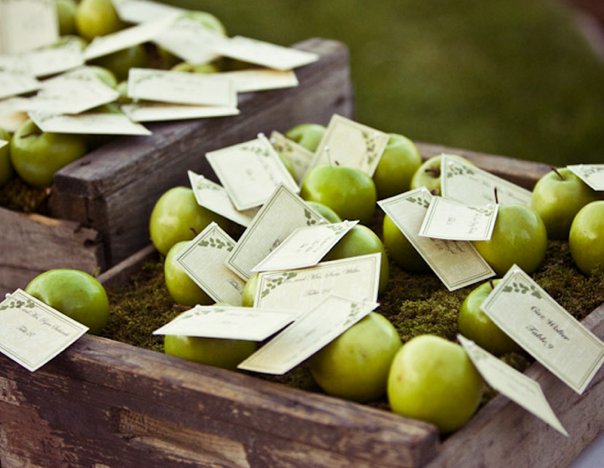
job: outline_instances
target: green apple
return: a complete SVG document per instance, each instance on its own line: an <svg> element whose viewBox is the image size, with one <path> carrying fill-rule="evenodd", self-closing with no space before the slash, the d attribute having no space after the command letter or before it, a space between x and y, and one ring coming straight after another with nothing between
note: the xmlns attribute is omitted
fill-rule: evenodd
<svg viewBox="0 0 604 468"><path fill-rule="evenodd" d="M120 95L118 99L118 103L121 104L128 104L133 102L132 97L131 99L128 95L128 81L123 81L119 83L118 84L115 89L119 92Z"/></svg>
<svg viewBox="0 0 604 468"><path fill-rule="evenodd" d="M109 315L109 301L104 287L92 276L82 271L69 269L53 269L39 275L30 282L25 289L26 292L74 320L81 323L89 328L89 332L93 334L99 334L108 321Z"/></svg>
<svg viewBox="0 0 604 468"><path fill-rule="evenodd" d="M488 282L481 285L471 291L464 301L461 307L458 318L458 326L460 333L494 355L499 356L507 353L516 352L522 352L522 348L506 334L481 310L481 306L494 287L500 280L498 279L493 281L493 286Z"/></svg>
<svg viewBox="0 0 604 468"><path fill-rule="evenodd" d="M188 275L179 263L174 259L189 245L189 241L183 241L177 243L169 250L164 263L164 274L166 286L171 297L176 303L184 306L209 305L215 303Z"/></svg>
<svg viewBox="0 0 604 468"><path fill-rule="evenodd" d="M312 201L305 202L312 208L325 218L328 222L333 223L339 223L343 220L330 208L324 204Z"/></svg>
<svg viewBox="0 0 604 468"><path fill-rule="evenodd" d="M400 267L406 271L414 273L426 273L432 271L429 266L413 246L388 215L385 214L383 224L383 242L390 258Z"/></svg>
<svg viewBox="0 0 604 468"><path fill-rule="evenodd" d="M310 151L315 152L327 128L322 125L313 123L304 123L296 126L287 131L285 134L288 138L294 141Z"/></svg>
<svg viewBox="0 0 604 468"><path fill-rule="evenodd" d="M81 0L76 11L75 20L77 30L79 35L90 41L98 36L104 36L108 34L113 33L125 28L126 24L120 20L111 0Z"/></svg>
<svg viewBox="0 0 604 468"><path fill-rule="evenodd" d="M228 230L230 226L229 221L217 214L202 207L197 203L192 189L185 187L174 187L163 194L155 204L150 219L150 233L152 242L161 254L166 255L173 245L181 241L192 240L195 236L195 232L200 233L212 222L219 224L223 229Z"/></svg>
<svg viewBox="0 0 604 468"><path fill-rule="evenodd" d="M143 46L139 44L125 49L120 50L111 54L100 57L91 62L94 65L100 66L112 72L116 79L122 81L128 79L129 70L132 68L147 68L147 55Z"/></svg>
<svg viewBox="0 0 604 468"><path fill-rule="evenodd" d="M112 88L117 89L118 81L114 73L106 68L96 65L90 65L86 67L96 75L96 77L106 85Z"/></svg>
<svg viewBox="0 0 604 468"><path fill-rule="evenodd" d="M572 258L577 266L584 274L588 275L604 272L604 201L595 201L586 205L578 212L573 221L570 229L569 238L569 246Z"/></svg>
<svg viewBox="0 0 604 468"><path fill-rule="evenodd" d="M328 394L359 402L367 402L377 400L385 394L390 366L395 355L402 345L401 340L394 326L380 314L373 312L353 326L309 359L309 367L313 377L319 386Z"/></svg>
<svg viewBox="0 0 604 468"><path fill-rule="evenodd" d="M422 164L412 177L410 185L410 189L413 190L424 186L432 193L435 195L441 195L441 166L442 154L428 159ZM447 154L447 156L457 159L466 163L474 165L472 162L460 156Z"/></svg>
<svg viewBox="0 0 604 468"><path fill-rule="evenodd" d="M289 157L285 154L281 152L277 151L279 158L284 166L291 176L295 179L295 169L293 163Z"/></svg>
<svg viewBox="0 0 604 468"><path fill-rule="evenodd" d="M473 241L474 245L483 258L489 263L498 276L503 276L514 263L529 274L535 271L543 262L547 247L547 233L545 225L538 214L531 208L525 205L513 204L500 206L496 222L493 230L491 239L486 241Z"/></svg>
<svg viewBox="0 0 604 468"><path fill-rule="evenodd" d="M255 271L245 284L242 294L242 307L254 307L256 290L258 282L259 273Z"/></svg>
<svg viewBox="0 0 604 468"><path fill-rule="evenodd" d="M540 216L545 224L549 239L564 240L568 239L570 227L575 216L583 206L593 201L601 199L601 194L593 190L568 168L561 168L548 173L539 180L533 189L531 206Z"/></svg>
<svg viewBox="0 0 604 468"><path fill-rule="evenodd" d="M76 33L75 17L78 6L76 0L56 0L56 4L59 27L59 34L60 36L77 34Z"/></svg>
<svg viewBox="0 0 604 468"><path fill-rule="evenodd" d="M86 140L84 135L77 135L42 132L32 120L27 120L15 133L10 143L10 156L13 167L19 176L27 183L35 187L44 188L52 186L55 172L86 154Z"/></svg>
<svg viewBox="0 0 604 468"><path fill-rule="evenodd" d="M369 224L375 212L377 197L374 182L365 172L355 168L343 166L324 164L319 164L311 169L306 175L302 183L300 195L306 201L313 201L321 203L333 209L342 219L359 220L365 224Z"/></svg>
<svg viewBox="0 0 604 468"><path fill-rule="evenodd" d="M182 62L175 65L171 68L171 71L185 72L190 73L209 74L218 73L221 71L219 65L216 63L208 63L196 65L191 64L187 62Z"/></svg>
<svg viewBox="0 0 604 468"><path fill-rule="evenodd" d="M485 386L482 378L461 346L434 335L423 335L414 338L402 346L393 361L388 379L387 394L392 411L403 416L421 420L434 424L441 433L450 433L464 425L474 413L480 403Z"/></svg>
<svg viewBox="0 0 604 468"><path fill-rule="evenodd" d="M370 229L363 225L357 224L336 244L324 258L325 261L347 258L375 253L381 253L381 261L379 285L379 293L383 292L386 288L389 277L389 269L388 258L383 244L377 235Z"/></svg>
<svg viewBox="0 0 604 468"><path fill-rule="evenodd" d="M409 139L404 136L397 134L390 134L390 138L373 176L377 191L378 199L384 199L410 190L411 179L422 164L422 158L415 144Z"/></svg>
<svg viewBox="0 0 604 468"><path fill-rule="evenodd" d="M11 141L10 135L7 131L0 127L0 140L8 142L9 144L7 144L0 149L0 187L4 185L7 181L11 179L13 175L13 170L10 158L10 139Z"/></svg>
<svg viewBox="0 0 604 468"><path fill-rule="evenodd" d="M83 38L79 36L75 35L62 35L54 44L55 46L59 46L67 44L75 44L83 52L86 48L88 46L88 42Z"/></svg>
<svg viewBox="0 0 604 468"><path fill-rule="evenodd" d="M201 11L188 11L181 16L197 21L206 28L210 30L220 34L226 37L226 29L221 21L215 16L207 12Z"/></svg>

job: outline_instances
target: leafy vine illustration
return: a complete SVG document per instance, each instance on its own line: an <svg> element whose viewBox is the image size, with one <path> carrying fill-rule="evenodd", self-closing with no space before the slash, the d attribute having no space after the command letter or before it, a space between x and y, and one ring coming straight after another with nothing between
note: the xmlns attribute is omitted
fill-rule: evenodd
<svg viewBox="0 0 604 468"><path fill-rule="evenodd" d="M350 304L350 308L349 313L345 322L344 325L346 327L350 325L356 321L358 316L362 311L360 304L355 302Z"/></svg>
<svg viewBox="0 0 604 468"><path fill-rule="evenodd" d="M467 208L478 213L483 215L486 217L490 216L493 212L493 208L486 207L468 206L467 207Z"/></svg>
<svg viewBox="0 0 604 468"><path fill-rule="evenodd" d="M583 168L583 174L585 177L589 177L595 174L599 173L604 172L604 166L588 166L587 168Z"/></svg>
<svg viewBox="0 0 604 468"><path fill-rule="evenodd" d="M275 150L282 153L292 153L294 150L293 146L289 143L285 141L270 140Z"/></svg>
<svg viewBox="0 0 604 468"><path fill-rule="evenodd" d="M429 207L430 203L426 198L420 196L418 197L411 196L404 199L407 201L411 203L416 204L422 207L427 208Z"/></svg>
<svg viewBox="0 0 604 468"><path fill-rule="evenodd" d="M340 224L329 224L325 226L325 228L331 230L335 235L339 235L340 234L346 230L348 226L348 222L346 225Z"/></svg>
<svg viewBox="0 0 604 468"><path fill-rule="evenodd" d="M269 157L270 155L269 150L266 148L259 147L254 145L244 145L239 148L243 151L251 152L260 156Z"/></svg>
<svg viewBox="0 0 604 468"><path fill-rule="evenodd" d="M133 83L134 85L138 85L147 81L158 78L163 76L163 73L159 72L154 72L150 73L147 73L142 76L137 76Z"/></svg>
<svg viewBox="0 0 604 468"><path fill-rule="evenodd" d="M19 309L23 307L24 306L27 308L34 308L35 306L34 302L28 299L29 300L23 301L25 300L16 299L12 298L7 304L6 302L1 305L0 306L0 311L1 311L9 309Z"/></svg>
<svg viewBox="0 0 604 468"><path fill-rule="evenodd" d="M312 213L309 209L305 208L304 209L304 215L306 219L306 224L307 226L311 226L317 224L317 220L313 217Z"/></svg>
<svg viewBox="0 0 604 468"><path fill-rule="evenodd" d="M543 299L541 292L533 285L528 286L522 283L514 282L509 285L505 286L502 290L502 292L509 293L513 292L523 294L529 294L539 299Z"/></svg>
<svg viewBox="0 0 604 468"><path fill-rule="evenodd" d="M233 250L235 244L229 241L225 241L217 237L210 237L199 241L198 245L202 247L209 247L215 249L226 249L229 253Z"/></svg>
<svg viewBox="0 0 604 468"><path fill-rule="evenodd" d="M197 180L196 183L196 188L199 190L205 190L220 191L221 189L220 187L210 181L206 180Z"/></svg>
<svg viewBox="0 0 604 468"><path fill-rule="evenodd" d="M266 285L265 289L261 293L261 298L266 297L273 290L278 286L291 279L296 277L299 274L295 272L284 272L274 277L269 278Z"/></svg>
<svg viewBox="0 0 604 468"><path fill-rule="evenodd" d="M185 320L201 316L205 316L209 314L223 313L226 312L226 309L218 307L209 310L207 309L198 310L198 309L189 311L186 316L184 316L179 320Z"/></svg>
<svg viewBox="0 0 604 468"><path fill-rule="evenodd" d="M475 171L471 168L466 166L451 165L448 170L447 173L447 178L452 178L456 176L467 175L474 175Z"/></svg>
<svg viewBox="0 0 604 468"><path fill-rule="evenodd" d="M362 136L365 142L366 148L365 150L367 154L367 161L368 165L372 165L378 155L376 153L376 138L379 134L375 133L372 135L366 131L362 131Z"/></svg>

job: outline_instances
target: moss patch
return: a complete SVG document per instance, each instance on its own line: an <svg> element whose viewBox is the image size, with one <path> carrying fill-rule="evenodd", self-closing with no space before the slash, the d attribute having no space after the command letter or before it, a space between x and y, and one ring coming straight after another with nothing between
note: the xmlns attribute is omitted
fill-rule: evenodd
<svg viewBox="0 0 604 468"><path fill-rule="evenodd" d="M48 200L51 192L49 188L42 189L29 186L21 179L17 177L12 177L4 186L0 187L0 206L15 211L27 213L36 213L48 215Z"/></svg>

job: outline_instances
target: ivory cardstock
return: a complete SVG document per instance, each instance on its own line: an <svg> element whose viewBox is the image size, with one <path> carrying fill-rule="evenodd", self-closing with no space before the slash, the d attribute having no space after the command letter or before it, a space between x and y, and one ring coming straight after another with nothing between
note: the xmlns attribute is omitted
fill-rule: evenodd
<svg viewBox="0 0 604 468"><path fill-rule="evenodd" d="M1 0L0 5L0 53L9 54L16 54L33 50L57 42L59 35L57 9L55 0Z"/></svg>
<svg viewBox="0 0 604 468"><path fill-rule="evenodd" d="M0 99L27 93L40 89L41 83L31 74L27 72L10 70L0 70Z"/></svg>
<svg viewBox="0 0 604 468"><path fill-rule="evenodd" d="M236 106L236 102L232 103L232 107L206 106L199 106L146 102L140 102L121 106L122 111L133 121L138 122L166 121L196 119L237 115L240 113Z"/></svg>
<svg viewBox="0 0 604 468"><path fill-rule="evenodd" d="M8 145L9 142L4 140L0 140L0 148L4 147L4 146Z"/></svg>
<svg viewBox="0 0 604 468"><path fill-rule="evenodd" d="M467 163L443 154L441 162L441 188L443 197L452 199L464 204L475 205L495 204L495 189L497 189L497 196L499 204L516 204L531 205L532 193L528 190Z"/></svg>
<svg viewBox="0 0 604 468"><path fill-rule="evenodd" d="M2 327L0 327L0 351L11 359L32 372L38 369L58 355L83 335L89 328L73 320L19 289L7 297L0 305L0 315L2 319Z"/></svg>
<svg viewBox="0 0 604 468"><path fill-rule="evenodd" d="M536 359L576 392L582 394L604 361L604 343L588 330L565 310L519 267L514 264L480 307L493 321L501 329Z"/></svg>
<svg viewBox="0 0 604 468"><path fill-rule="evenodd" d="M582 164L578 165L569 165L568 168L586 183L591 188L596 191L604 191L604 164Z"/></svg>
<svg viewBox="0 0 604 468"><path fill-rule="evenodd" d="M138 24L139 23L145 23L163 18L176 13L181 14L187 11L186 10L157 2L145 0L111 0L121 20L126 22Z"/></svg>
<svg viewBox="0 0 604 468"><path fill-rule="evenodd" d="M251 275L251 269L261 261L293 232L300 227L310 226L326 222L324 218L309 206L297 195L285 186L279 185L268 201L260 210L241 237L226 261L227 266L242 278L247 281Z"/></svg>
<svg viewBox="0 0 604 468"><path fill-rule="evenodd" d="M278 132L273 130L270 137L270 141L276 151L285 155L289 158L292 163L294 170L294 178L300 186L305 175L308 171L311 163L314 157L314 153Z"/></svg>
<svg viewBox="0 0 604 468"><path fill-rule="evenodd" d="M299 83L297 78L294 72L290 70L285 71L268 69L252 69L248 70L243 70L213 74L207 75L212 78L221 79L226 78L232 81L237 93L244 93L277 89L296 87Z"/></svg>
<svg viewBox="0 0 604 468"><path fill-rule="evenodd" d="M417 189L386 199L377 202L378 204L391 219L450 291L456 290L494 276L494 272L488 264L479 254L470 242L436 239L420 236L419 232L433 197L425 187Z"/></svg>
<svg viewBox="0 0 604 468"><path fill-rule="evenodd" d="M22 56L28 70L37 77L42 77L59 73L79 67L84 64L83 54L79 45L73 42L66 42L65 44L50 46L27 53Z"/></svg>
<svg viewBox="0 0 604 468"><path fill-rule="evenodd" d="M39 128L45 132L80 134L132 135L151 135L151 133L145 126L132 122L125 114L108 112L104 113L96 112L88 112L76 115L51 114L40 112L30 112L29 115Z"/></svg>
<svg viewBox="0 0 604 468"><path fill-rule="evenodd" d="M297 321L266 344L258 351L239 364L238 368L258 372L277 375L282 375L298 365L335 339L367 315L379 305L375 303L354 301L347 298L330 295L301 317Z"/></svg>

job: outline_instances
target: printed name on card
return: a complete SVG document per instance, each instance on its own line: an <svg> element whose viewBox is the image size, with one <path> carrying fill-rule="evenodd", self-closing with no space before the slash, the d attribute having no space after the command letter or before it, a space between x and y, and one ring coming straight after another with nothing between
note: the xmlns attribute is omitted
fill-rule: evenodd
<svg viewBox="0 0 604 468"><path fill-rule="evenodd" d="M591 188L596 191L604 191L604 164L580 164L578 165L571 165L567 166L571 171L585 182Z"/></svg>
<svg viewBox="0 0 604 468"><path fill-rule="evenodd" d="M495 204L498 200L498 204L516 204L531 205L532 192L470 164L443 153L441 163L441 184L442 196L466 204L475 205ZM495 198L495 188L497 192L497 200Z"/></svg>
<svg viewBox="0 0 604 468"><path fill-rule="evenodd" d="M576 392L582 394L604 361L604 343L588 330L565 310L519 267L514 264L480 307L493 321L501 329L536 359Z"/></svg>
<svg viewBox="0 0 604 468"><path fill-rule="evenodd" d="M417 189L386 199L377 202L378 204L391 219L450 291L456 290L494 276L494 272L487 262L483 259L470 242L436 239L420 236L419 232L433 197L425 187Z"/></svg>
<svg viewBox="0 0 604 468"><path fill-rule="evenodd" d="M236 103L232 103L234 107L204 106L181 105L149 102L141 102L121 106L121 110L133 121L138 122L169 121L217 117L237 115L241 112L236 107Z"/></svg>
<svg viewBox="0 0 604 468"><path fill-rule="evenodd" d="M45 132L80 134L134 135L151 135L151 132L144 126L133 122L124 114L117 112L89 112L76 115L71 115L51 114L40 112L30 112L30 117L39 128Z"/></svg>
<svg viewBox="0 0 604 468"><path fill-rule="evenodd" d="M282 375L298 365L335 339L374 310L380 304L369 302L361 302L338 296L330 295L301 317L297 321L266 344L258 351L239 364L238 368L258 372L277 375Z"/></svg>
<svg viewBox="0 0 604 468"><path fill-rule="evenodd" d="M277 131L273 131L270 137L270 141L276 151L287 156L292 163L294 170L294 179L300 186L305 175L308 171L315 154Z"/></svg>
<svg viewBox="0 0 604 468"><path fill-rule="evenodd" d="M38 369L58 355L83 335L89 329L23 291L19 289L7 297L0 305L0 315L2 323L0 330L0 351L11 359L32 372Z"/></svg>

